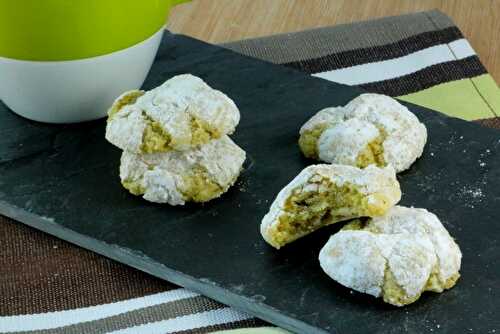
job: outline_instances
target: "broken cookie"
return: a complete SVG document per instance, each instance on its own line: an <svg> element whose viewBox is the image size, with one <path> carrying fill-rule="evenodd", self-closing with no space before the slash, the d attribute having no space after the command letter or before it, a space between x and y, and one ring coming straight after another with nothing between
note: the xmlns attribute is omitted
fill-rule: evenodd
<svg viewBox="0 0 500 334"><path fill-rule="evenodd" d="M338 222L358 217L369 217L382 215L400 200L401 194L399 185L393 167L379 168L373 165L363 169L345 165L333 165L321 164L307 167L278 194L269 211L262 220L261 227L261 233L264 239L275 248L279 248L324 226Z"/></svg>
<svg viewBox="0 0 500 334"><path fill-rule="evenodd" d="M234 184L240 173L247 154L226 135L219 139L213 140L206 144L187 151L170 151L165 153L137 154L125 151L121 155L120 176L123 186L135 195L141 195L148 201L159 203L167 203L173 205L182 205L189 201L198 202L205 202L218 197L227 191Z"/></svg>
<svg viewBox="0 0 500 334"><path fill-rule="evenodd" d="M460 249L436 216L424 209L420 209L395 206L384 215L379 217L356 220L348 224L340 231L332 236L319 254L320 266L329 276L341 284L360 292L383 298L385 302L398 306L404 306L417 300L424 291L441 292L454 286L460 275L461 255Z"/></svg>
<svg viewBox="0 0 500 334"><path fill-rule="evenodd" d="M390 164L399 172L408 169L415 160L422 154L427 138L427 130L414 114L393 98L378 94L362 94L350 102L344 107L326 108L319 112L303 125L300 131L299 145L303 153L307 157L333 163L350 165L362 168L372 164L382 167Z"/></svg>
<svg viewBox="0 0 500 334"><path fill-rule="evenodd" d="M185 151L207 143L212 140L233 133L240 119L240 113L234 102L223 93L210 87L201 79L192 75L185 74L174 77L158 87L146 92L137 90L124 93L116 100L110 109L106 131L106 139L122 150L138 154L149 153L167 152L172 150Z"/></svg>

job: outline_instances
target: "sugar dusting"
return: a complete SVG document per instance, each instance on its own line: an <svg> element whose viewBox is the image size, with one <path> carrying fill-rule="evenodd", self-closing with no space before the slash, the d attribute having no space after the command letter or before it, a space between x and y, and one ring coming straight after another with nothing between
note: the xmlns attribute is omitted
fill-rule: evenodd
<svg viewBox="0 0 500 334"><path fill-rule="evenodd" d="M482 188L475 186L463 186L463 187L459 189L458 195L460 199L462 199L465 203L464 205L469 208L475 208L476 205L482 202L485 196L483 192Z"/></svg>
<svg viewBox="0 0 500 334"><path fill-rule="evenodd" d="M485 200L486 196L486 192L485 190L488 183L488 173L484 173L488 170L488 158L494 153L489 149L483 149L473 161L477 161L477 178L468 183L463 180L455 180L449 184L455 189L456 189L454 193L450 194L450 200L459 201L465 207L473 209ZM463 136L450 139L451 143L459 139L463 139Z"/></svg>
<svg viewBox="0 0 500 334"><path fill-rule="evenodd" d="M462 190L462 191L464 194L468 194L472 196L472 198L480 198L484 196L481 188L472 189L468 189L464 187Z"/></svg>

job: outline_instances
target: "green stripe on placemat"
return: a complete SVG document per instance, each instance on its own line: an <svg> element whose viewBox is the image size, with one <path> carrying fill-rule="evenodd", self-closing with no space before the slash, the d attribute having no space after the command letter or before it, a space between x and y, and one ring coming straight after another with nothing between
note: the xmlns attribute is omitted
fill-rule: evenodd
<svg viewBox="0 0 500 334"><path fill-rule="evenodd" d="M500 114L500 93L496 84L488 73L474 78L457 80L441 84L410 94L399 96L400 99L442 112L449 115L467 120L474 120L495 117ZM461 108L456 108L457 104Z"/></svg>
<svg viewBox="0 0 500 334"><path fill-rule="evenodd" d="M497 117L500 116L500 89L495 81L491 76L492 75L487 74L487 75L480 76L472 78L471 79L477 90L490 108L494 112Z"/></svg>

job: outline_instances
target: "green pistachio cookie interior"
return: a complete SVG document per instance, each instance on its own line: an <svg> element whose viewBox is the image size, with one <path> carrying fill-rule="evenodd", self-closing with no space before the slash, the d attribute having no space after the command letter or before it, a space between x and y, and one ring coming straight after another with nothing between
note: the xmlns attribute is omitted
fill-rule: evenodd
<svg viewBox="0 0 500 334"><path fill-rule="evenodd" d="M393 169L389 167L384 169L373 166L361 169L349 165L313 165L303 170L290 184L283 188L271 206L270 210L263 219L261 226L261 232L265 240L274 247L279 248L299 238L328 225L358 217L371 217L384 214L388 209L399 201L401 193Z"/></svg>

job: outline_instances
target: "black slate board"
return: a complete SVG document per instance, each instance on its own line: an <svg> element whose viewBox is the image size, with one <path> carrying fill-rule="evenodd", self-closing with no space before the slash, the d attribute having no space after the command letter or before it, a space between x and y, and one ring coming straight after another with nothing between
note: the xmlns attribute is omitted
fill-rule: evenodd
<svg viewBox="0 0 500 334"><path fill-rule="evenodd" d="M373 333L428 332L457 333L465 331L487 333L499 330L500 288L499 246L500 178L500 132L456 119L415 106L409 106L429 128L429 141L423 157L408 171L400 175L403 192L402 205L424 207L436 213L459 243L464 254L462 276L455 288L442 294L426 293L416 304L400 309L383 304L380 300L345 289L322 273L317 260L319 249L339 226L332 226L276 251L265 244L259 233L260 220L278 191L306 166L313 162L302 158L296 144L298 129L315 111L327 106L344 104L358 94L358 90L307 76L298 72L252 59L182 36L166 35L145 86L149 90L174 75L189 72L202 77L212 86L225 92L235 100L242 112L242 120L233 139L249 153L246 168L237 185L221 198L205 205L173 207L150 204L123 191L118 179L119 151L104 140L104 120L69 126L44 125L22 119L0 104L0 212L36 228L251 313L285 328L301 333Z"/></svg>

